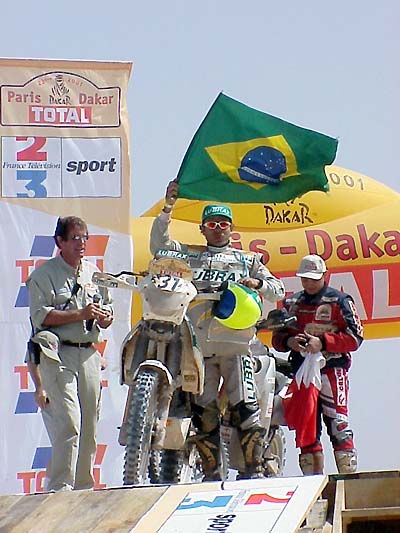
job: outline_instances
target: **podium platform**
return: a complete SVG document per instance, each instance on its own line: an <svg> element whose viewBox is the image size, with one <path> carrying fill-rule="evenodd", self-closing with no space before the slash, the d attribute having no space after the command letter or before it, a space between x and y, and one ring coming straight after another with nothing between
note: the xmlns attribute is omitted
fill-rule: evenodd
<svg viewBox="0 0 400 533"><path fill-rule="evenodd" d="M254 480L172 485L152 485L116 487L93 491L72 491L23 495L0 495L0 532L15 533L83 533L87 532L106 533L116 532L121 533L199 533L216 531L230 533L296 533L380 533L400 531L400 471L383 471L341 475L270 478L262 480Z"/></svg>

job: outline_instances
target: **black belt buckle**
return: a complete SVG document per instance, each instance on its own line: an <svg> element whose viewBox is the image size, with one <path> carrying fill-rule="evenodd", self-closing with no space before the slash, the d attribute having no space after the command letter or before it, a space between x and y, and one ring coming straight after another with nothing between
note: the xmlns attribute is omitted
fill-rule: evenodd
<svg viewBox="0 0 400 533"><path fill-rule="evenodd" d="M65 345L74 347L79 348L87 348L91 347L93 343L91 342L75 342L67 341L63 341L61 342Z"/></svg>

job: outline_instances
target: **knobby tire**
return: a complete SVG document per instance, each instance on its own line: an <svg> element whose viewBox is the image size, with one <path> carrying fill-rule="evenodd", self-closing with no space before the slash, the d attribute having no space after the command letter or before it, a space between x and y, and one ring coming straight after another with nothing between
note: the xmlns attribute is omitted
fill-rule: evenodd
<svg viewBox="0 0 400 533"><path fill-rule="evenodd" d="M152 436L156 416L157 406L158 375L155 371L146 369L140 372L137 376L130 404L128 416L128 435L125 453L123 481L124 485L141 484L145 482L148 470Z"/></svg>
<svg viewBox="0 0 400 533"><path fill-rule="evenodd" d="M181 472L183 465L183 451L179 450L167 449L161 450L160 473L160 483L167 483L176 484L180 482L181 478Z"/></svg>

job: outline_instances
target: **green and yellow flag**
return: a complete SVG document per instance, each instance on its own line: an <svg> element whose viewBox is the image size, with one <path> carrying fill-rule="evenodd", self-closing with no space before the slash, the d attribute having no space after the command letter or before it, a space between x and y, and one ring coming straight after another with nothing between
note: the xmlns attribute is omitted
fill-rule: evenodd
<svg viewBox="0 0 400 533"><path fill-rule="evenodd" d="M234 203L261 203L284 202L302 195L311 190L328 191L329 187L324 170L325 165L331 164L335 158L338 141L323 134L302 128L247 106L225 95L220 93L195 134L186 153L177 176L179 183L179 196L183 198Z"/></svg>

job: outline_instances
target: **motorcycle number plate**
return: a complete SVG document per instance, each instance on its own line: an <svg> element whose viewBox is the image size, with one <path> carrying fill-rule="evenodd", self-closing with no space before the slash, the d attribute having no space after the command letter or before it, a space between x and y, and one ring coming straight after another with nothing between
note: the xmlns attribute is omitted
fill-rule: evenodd
<svg viewBox="0 0 400 533"><path fill-rule="evenodd" d="M153 284L158 288L165 291L172 292L186 292L186 282L180 278L175 277L170 275L153 275L151 279Z"/></svg>
<svg viewBox="0 0 400 533"><path fill-rule="evenodd" d="M156 259L150 261L148 269L150 275L169 275L174 277L179 278L185 279L191 281L193 278L193 273L191 268L188 263L180 259L174 258L162 257L164 258Z"/></svg>

